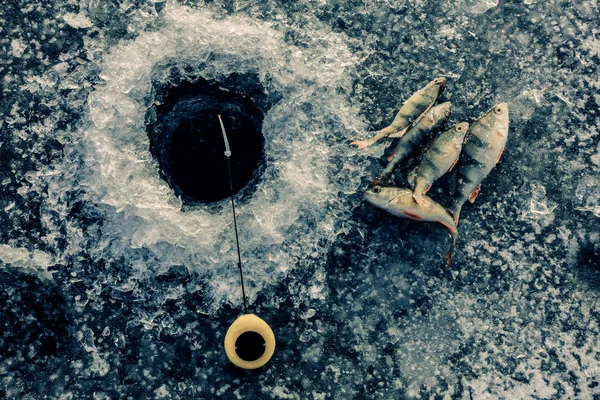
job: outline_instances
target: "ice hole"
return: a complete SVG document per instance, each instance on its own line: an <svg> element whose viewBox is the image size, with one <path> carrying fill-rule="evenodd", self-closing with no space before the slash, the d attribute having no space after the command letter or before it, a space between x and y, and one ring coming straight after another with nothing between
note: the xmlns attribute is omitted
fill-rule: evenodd
<svg viewBox="0 0 600 400"><path fill-rule="evenodd" d="M165 90L162 103L154 108L155 120L148 124L148 131L151 141L150 150L160 165L161 175L181 198L184 204L191 205L214 202L227 198L230 193L227 160L224 154L224 142L217 115L221 114L232 153L230 160L234 193L248 186L254 186L259 177L260 164L263 159L264 138L261 130L264 114L255 104L250 96L243 93L244 89L256 90L250 85L241 85L241 92L230 89L230 84L223 88L219 83L201 78L193 83L184 81ZM235 81L244 83L242 78L236 77Z"/></svg>

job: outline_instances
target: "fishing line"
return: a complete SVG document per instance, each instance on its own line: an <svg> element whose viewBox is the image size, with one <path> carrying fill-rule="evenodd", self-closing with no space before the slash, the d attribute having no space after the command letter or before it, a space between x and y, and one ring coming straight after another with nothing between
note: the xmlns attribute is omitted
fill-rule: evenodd
<svg viewBox="0 0 600 400"><path fill-rule="evenodd" d="M220 115L218 116L225 145L225 155L227 159L231 201L238 257L238 265L240 276L244 309L244 314L238 317L229 328L225 336L224 346L228 359L235 365L241 368L248 369L256 369L265 365L271 358L274 352L276 343L275 337L271 328L266 322L256 315L247 313L247 307L238 232L230 161L231 151L223 122Z"/></svg>
<svg viewBox="0 0 600 400"><path fill-rule="evenodd" d="M231 152L225 128L222 120L219 113L218 117L225 145L225 154L227 161L231 201L234 224L236 242L238 258L238 268L239 268L243 302L244 309L244 313L247 314L247 306L243 274L241 256L237 223L235 208L234 197L231 168L230 161Z"/></svg>

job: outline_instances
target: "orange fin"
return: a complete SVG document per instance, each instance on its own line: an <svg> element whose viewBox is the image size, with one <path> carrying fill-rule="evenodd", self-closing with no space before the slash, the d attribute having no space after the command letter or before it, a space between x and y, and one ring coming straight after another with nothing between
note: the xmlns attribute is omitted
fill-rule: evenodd
<svg viewBox="0 0 600 400"><path fill-rule="evenodd" d="M368 186L371 187L378 186L376 185L381 185L382 181L382 180L381 176L377 176Z"/></svg>
<svg viewBox="0 0 600 400"><path fill-rule="evenodd" d="M441 220L439 220L435 221L441 224L447 228L451 233L456 232L456 228L451 226L451 225L446 222Z"/></svg>
<svg viewBox="0 0 600 400"><path fill-rule="evenodd" d="M369 140L362 140L360 141L354 141L349 144L354 145L355 145L359 148L357 149L362 149L370 146L371 144Z"/></svg>
<svg viewBox="0 0 600 400"><path fill-rule="evenodd" d="M474 203L480 191L481 187L481 185L480 184L477 188L472 191L468 198L468 200L471 202L469 203Z"/></svg>
<svg viewBox="0 0 600 400"><path fill-rule="evenodd" d="M495 163L496 161L496 165L499 162L500 158L503 153L504 149L504 148L503 146L499 153L497 157Z"/></svg>
<svg viewBox="0 0 600 400"><path fill-rule="evenodd" d="M432 184L429 184L424 190L422 193L424 195L429 191L432 186Z"/></svg>
<svg viewBox="0 0 600 400"><path fill-rule="evenodd" d="M415 220L419 220L419 221L423 219L420 215L412 213L405 211L403 211L404 214L410 218Z"/></svg>
<svg viewBox="0 0 600 400"><path fill-rule="evenodd" d="M387 161L391 161L393 158L395 154L396 150L393 150L390 154L387 159Z"/></svg>
<svg viewBox="0 0 600 400"><path fill-rule="evenodd" d="M413 193L413 198L416 203L422 206L423 206L427 204L427 202L422 196L418 196Z"/></svg>
<svg viewBox="0 0 600 400"><path fill-rule="evenodd" d="M453 251L451 249L446 255L444 258L444 259L448 265L449 266L451 266L452 260Z"/></svg>
<svg viewBox="0 0 600 400"><path fill-rule="evenodd" d="M458 163L459 157L456 158L456 159L449 169L448 172L452 171L453 169L456 165Z"/></svg>

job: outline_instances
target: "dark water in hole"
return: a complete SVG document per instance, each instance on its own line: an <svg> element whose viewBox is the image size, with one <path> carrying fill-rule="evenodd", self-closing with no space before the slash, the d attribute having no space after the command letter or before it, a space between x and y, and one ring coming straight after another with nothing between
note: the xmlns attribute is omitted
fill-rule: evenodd
<svg viewBox="0 0 600 400"><path fill-rule="evenodd" d="M261 131L263 114L248 96L220 88L217 82L209 82L201 78L195 83L183 82L178 86L169 89L163 99L164 103L156 107L156 122L148 127L152 153L158 159L163 177L183 200L185 204L207 203L222 200L230 195L229 177L224 142L217 116L220 114L223 120L232 154L230 158L233 192L237 193L247 185L252 186L259 178L259 164L264 161L263 148L264 138Z"/></svg>

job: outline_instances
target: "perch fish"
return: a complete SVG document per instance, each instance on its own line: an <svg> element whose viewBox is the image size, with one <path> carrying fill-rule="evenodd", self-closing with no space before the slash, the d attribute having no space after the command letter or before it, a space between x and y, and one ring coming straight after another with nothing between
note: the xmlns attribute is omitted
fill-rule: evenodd
<svg viewBox="0 0 600 400"><path fill-rule="evenodd" d="M399 141L391 159L381 175L375 179L371 185L381 184L386 185L389 181L392 174L400 162L418 152L427 142L430 138L433 131L444 123L450 115L451 111L451 102L446 102L433 107L418 120L406 133Z"/></svg>
<svg viewBox="0 0 600 400"><path fill-rule="evenodd" d="M480 190L481 183L498 162L503 152L507 140L509 123L508 103L498 103L483 116L473 123L464 144L455 173L455 193L452 205L447 209L453 216L457 225L462 207L467 200L474 202Z"/></svg>
<svg viewBox="0 0 600 400"><path fill-rule="evenodd" d="M445 89L446 81L445 77L439 77L432 81L426 86L413 94L403 105L397 114L391 125L377 132L375 136L368 140L356 141L350 143L358 146L358 149L366 148L379 141L387 137L397 138L402 137L409 127L411 123L417 119L431 108L437 99Z"/></svg>
<svg viewBox="0 0 600 400"><path fill-rule="evenodd" d="M422 196L428 192L434 182L454 167L458 160L462 147L464 139L469 127L468 122L461 122L443 133L434 140L424 154L419 164L408 174L408 183L413 189L413 197L417 203L422 204L424 201Z"/></svg>
<svg viewBox="0 0 600 400"><path fill-rule="evenodd" d="M453 219L444 208L438 203L434 201L427 196L423 196L423 200L422 204L417 203L413 197L413 192L409 188L387 187L382 187L378 185L369 188L364 194L365 199L372 204L396 216L417 221L432 221L440 223L448 229L452 240L451 246L444 259L450 266L452 258L452 254L458 237L458 232Z"/></svg>

